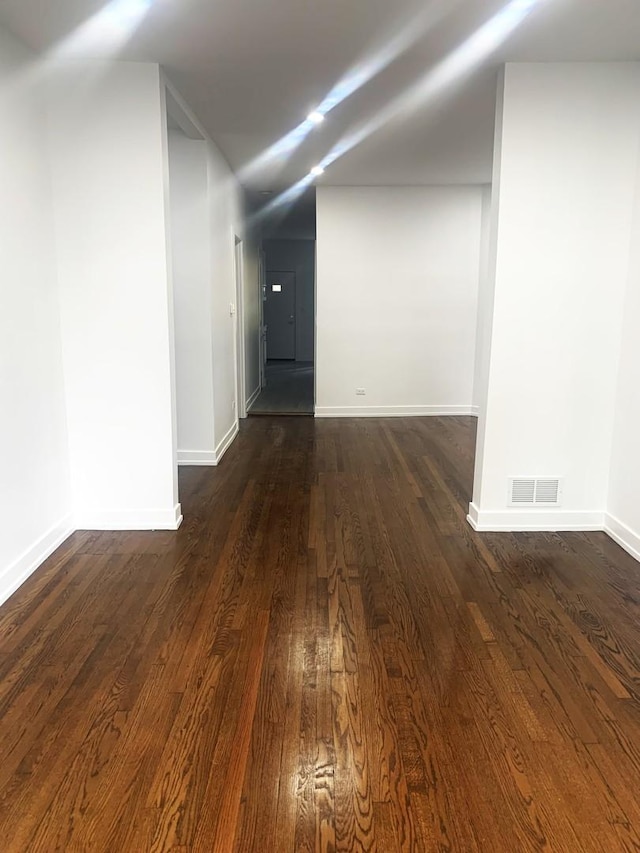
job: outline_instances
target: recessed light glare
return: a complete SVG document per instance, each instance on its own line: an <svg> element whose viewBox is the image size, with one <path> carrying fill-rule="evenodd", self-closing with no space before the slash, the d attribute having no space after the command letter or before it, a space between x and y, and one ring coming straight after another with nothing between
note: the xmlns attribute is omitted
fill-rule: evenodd
<svg viewBox="0 0 640 853"><path fill-rule="evenodd" d="M140 18L148 12L153 4L153 0L116 0L107 6L105 10L112 19L121 21Z"/></svg>
<svg viewBox="0 0 640 853"><path fill-rule="evenodd" d="M313 111L307 116L308 120L317 125L321 124L324 120L325 116L321 112L317 111Z"/></svg>
<svg viewBox="0 0 640 853"><path fill-rule="evenodd" d="M318 165L316 166L315 166L310 170L310 174L315 177L322 175L324 173L324 169L322 166Z"/></svg>

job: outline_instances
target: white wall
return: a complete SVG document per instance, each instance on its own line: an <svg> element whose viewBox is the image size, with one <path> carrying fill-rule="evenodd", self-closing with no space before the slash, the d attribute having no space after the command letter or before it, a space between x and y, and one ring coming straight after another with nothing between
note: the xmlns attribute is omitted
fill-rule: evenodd
<svg viewBox="0 0 640 853"><path fill-rule="evenodd" d="M639 150L636 184L636 199L631 241L630 266L624 310L621 354L618 377L615 418L606 524L609 532L640 560L640 443L638 439L640 419L640 155Z"/></svg>
<svg viewBox="0 0 640 853"><path fill-rule="evenodd" d="M468 413L472 412L481 226L482 187L383 187L353 188L321 187L317 189L317 308L316 415ZM366 388L366 396L356 396L356 388Z"/></svg>
<svg viewBox="0 0 640 853"><path fill-rule="evenodd" d="M179 454L179 464L217 465L237 433L239 404L237 399L236 330L237 317L230 310L237 302L235 266L235 238L244 239L244 225L239 184L216 145L210 139L187 104L163 75L170 110L196 139L189 139L178 131L170 133L170 165L168 182L170 202L172 264L176 290L176 348ZM254 301L248 300L249 321L245 320L245 367L257 371L257 323L252 327L254 335L247 334L247 324L254 324L257 296L257 282ZM246 292L253 271L250 263L243 282Z"/></svg>
<svg viewBox="0 0 640 853"><path fill-rule="evenodd" d="M245 352L244 364L245 368L245 392L247 409L260 391L260 239L257 233L246 231L243 245L244 253L244 330Z"/></svg>
<svg viewBox="0 0 640 853"><path fill-rule="evenodd" d="M640 66L632 64L527 64L506 66L503 109L497 118L501 133L493 191L493 249L495 273L488 384L478 432L477 464L471 518L480 529L564 529L601 526L606 504L624 293L626 289L640 123ZM506 507L509 476L558 476L565 479L562 509L525 511Z"/></svg>
<svg viewBox="0 0 640 853"><path fill-rule="evenodd" d="M0 30L0 324L0 602L5 600L23 580L72 529L60 333L53 237L53 212L41 104L26 75L31 58L17 42Z"/></svg>
<svg viewBox="0 0 640 853"><path fill-rule="evenodd" d="M230 315L230 305L236 303L235 254L235 237L243 237L243 227L239 188L236 180L228 165L215 145L207 140L208 156L211 263L213 368L214 392L214 432L216 444L216 456L218 460L238 430L238 409L236 397L235 326L237 317Z"/></svg>
<svg viewBox="0 0 640 853"><path fill-rule="evenodd" d="M309 362L314 360L314 329L315 319L314 315L315 283L315 241L303 239L283 240L270 240L264 241L266 267L268 272L293 271L296 275L296 338L295 359L299 362Z"/></svg>
<svg viewBox="0 0 640 853"><path fill-rule="evenodd" d="M211 301L212 302L207 150L205 141L188 138L183 132L172 130L169 134L169 155L172 263L175 325L178 459L183 462L215 455Z"/></svg>
<svg viewBox="0 0 640 853"><path fill-rule="evenodd" d="M486 397L486 386L488 379L490 342L489 337L492 319L492 310L493 306L490 292L492 285L490 278L490 263L491 185L483 187L482 195L479 282L476 339L474 383L473 399L475 411L479 414L480 404Z"/></svg>
<svg viewBox="0 0 640 853"><path fill-rule="evenodd" d="M167 129L159 67L148 63L72 63L57 75L51 86L50 129L62 323L63 349L71 467L77 526L93 528L175 528L180 519L176 470L176 443L173 400L172 296L170 287L165 189L167 182Z"/></svg>

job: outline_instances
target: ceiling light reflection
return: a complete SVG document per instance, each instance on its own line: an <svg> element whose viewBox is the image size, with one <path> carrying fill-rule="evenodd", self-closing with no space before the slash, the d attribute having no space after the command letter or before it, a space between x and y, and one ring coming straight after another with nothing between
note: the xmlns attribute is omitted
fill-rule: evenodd
<svg viewBox="0 0 640 853"><path fill-rule="evenodd" d="M59 61L71 59L103 60L115 57L135 33L158 0L110 0L102 9L40 55L28 63L24 64L21 69L6 79L0 88L0 96L20 97L21 92L51 79L63 66ZM87 85L91 85L92 75L87 73L83 79ZM95 65L96 73L99 73L99 66Z"/></svg>
<svg viewBox="0 0 640 853"><path fill-rule="evenodd" d="M338 142L320 164L326 168L397 117L414 111L435 100L451 87L466 78L497 50L543 0L511 0L495 15L470 36L457 48L419 80L380 110L366 123Z"/></svg>
<svg viewBox="0 0 640 853"><path fill-rule="evenodd" d="M296 149L300 146L315 127L322 122L329 112L365 85L421 39L452 10L461 0L439 0L423 7L420 13L412 18L410 22L393 35L371 54L349 70L345 75L330 91L318 106L304 121L242 168L239 174L241 182L246 182L257 177L261 171L271 166L281 167Z"/></svg>
<svg viewBox="0 0 640 853"><path fill-rule="evenodd" d="M50 51L52 58L87 58L106 57L118 52L136 31L154 4L155 0L112 0Z"/></svg>

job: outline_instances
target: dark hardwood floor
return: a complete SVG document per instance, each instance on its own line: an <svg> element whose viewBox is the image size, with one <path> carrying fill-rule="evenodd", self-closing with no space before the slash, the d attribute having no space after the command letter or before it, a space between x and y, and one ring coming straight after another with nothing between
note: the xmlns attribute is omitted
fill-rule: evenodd
<svg viewBox="0 0 640 853"><path fill-rule="evenodd" d="M181 469L181 494L186 520L179 533L77 533L0 611L0 849L6 853L29 851L204 851L216 853L331 851L620 851L640 850L640 566L602 534L476 535L464 521L472 482L473 420L464 418L336 421L249 419L219 469Z"/></svg>

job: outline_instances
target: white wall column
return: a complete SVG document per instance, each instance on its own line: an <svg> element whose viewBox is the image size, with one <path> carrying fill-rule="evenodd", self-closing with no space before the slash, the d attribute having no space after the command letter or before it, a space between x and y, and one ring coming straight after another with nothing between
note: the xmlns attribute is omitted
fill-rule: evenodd
<svg viewBox="0 0 640 853"><path fill-rule="evenodd" d="M640 560L640 444L638 440L638 425L640 421L640 181L640 149L636 176L636 202L631 244L629 276L625 304L621 354L618 381L610 479L605 528L623 547Z"/></svg>
<svg viewBox="0 0 640 853"><path fill-rule="evenodd" d="M480 529L573 529L602 527L607 498L624 295L627 285L640 125L640 64L508 64L500 85L490 239L490 292L484 297L494 304L483 338L488 368L479 426L474 493L469 520ZM562 505L550 507L508 506L509 477L558 477L563 479Z"/></svg>
<svg viewBox="0 0 640 853"><path fill-rule="evenodd" d="M59 271L63 350L71 469L77 527L116 529L175 529L182 518L178 498L174 400L173 329L169 250L167 236L167 134L163 87L159 67L148 63L71 63L57 74L50 90L50 134Z"/></svg>

